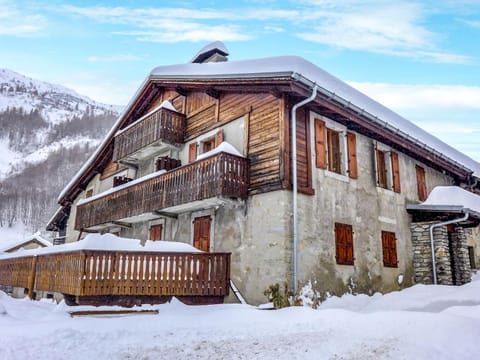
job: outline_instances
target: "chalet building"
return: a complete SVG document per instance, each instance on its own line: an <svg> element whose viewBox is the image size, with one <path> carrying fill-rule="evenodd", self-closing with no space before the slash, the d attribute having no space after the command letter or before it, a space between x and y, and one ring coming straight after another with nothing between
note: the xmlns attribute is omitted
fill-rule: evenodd
<svg viewBox="0 0 480 360"><path fill-rule="evenodd" d="M265 302L263 291L271 284L288 282L291 289L310 281L323 294L386 292L409 286L416 282L450 284L469 282L471 269L479 264L478 226L480 222L480 164L434 137L400 116L304 59L288 56L231 62L224 44L216 42L203 48L189 63L155 68L151 71L103 142L58 197L60 207L46 229L59 232L59 239L74 242L91 233L113 233L120 237L185 242L205 252L231 252L230 278L248 302ZM429 197L438 187L444 195Z"/></svg>

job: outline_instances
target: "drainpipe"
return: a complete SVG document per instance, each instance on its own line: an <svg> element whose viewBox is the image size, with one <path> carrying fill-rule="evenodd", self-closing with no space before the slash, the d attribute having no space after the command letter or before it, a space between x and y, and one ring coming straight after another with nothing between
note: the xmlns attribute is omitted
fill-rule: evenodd
<svg viewBox="0 0 480 360"><path fill-rule="evenodd" d="M312 101L316 98L317 90L316 84L314 82L312 89L312 93L309 97L294 105L291 111L291 131L292 163L293 193L293 290L297 293L298 273L298 220L297 191L298 187L297 178L297 147L296 138L297 140L296 131L296 110L302 106Z"/></svg>
<svg viewBox="0 0 480 360"><path fill-rule="evenodd" d="M429 229L430 233L431 250L433 275L434 285L437 285L436 261L435 254L434 243L433 230L438 227L452 224L461 222L467 220L469 216L469 213L467 212L464 217L447 221L438 223L431 225Z"/></svg>

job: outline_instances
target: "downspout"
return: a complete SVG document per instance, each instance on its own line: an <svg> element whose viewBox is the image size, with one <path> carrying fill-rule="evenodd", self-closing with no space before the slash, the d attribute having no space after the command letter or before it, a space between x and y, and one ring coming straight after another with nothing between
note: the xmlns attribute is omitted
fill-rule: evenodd
<svg viewBox="0 0 480 360"><path fill-rule="evenodd" d="M293 288L294 292L297 292L298 274L298 210L297 199L298 195L297 192L298 188L297 177L297 151L296 114L296 110L302 106L314 100L317 94L317 87L314 82L312 89L312 93L309 97L294 105L291 111L291 129L292 167L293 189L292 187L293 195Z"/></svg>
<svg viewBox="0 0 480 360"><path fill-rule="evenodd" d="M466 212L464 217L447 221L438 223L431 225L429 229L430 235L431 248L432 264L433 275L434 285L438 285L437 284L436 261L434 243L433 230L438 227L452 224L461 222L467 220L469 216L469 212Z"/></svg>

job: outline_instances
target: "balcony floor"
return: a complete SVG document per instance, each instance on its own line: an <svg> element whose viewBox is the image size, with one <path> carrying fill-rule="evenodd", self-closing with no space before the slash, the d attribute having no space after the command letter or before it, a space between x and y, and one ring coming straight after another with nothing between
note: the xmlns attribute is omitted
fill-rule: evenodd
<svg viewBox="0 0 480 360"><path fill-rule="evenodd" d="M243 202L243 200L237 199L233 199L222 197L213 197L211 198L187 203L171 207L165 208L158 212L150 212L130 217L120 219L114 222L109 222L85 228L84 231L89 232L100 232L106 229L121 226L121 224L131 224L144 222L156 219L162 216L175 215L183 213L201 210L228 205L239 204Z"/></svg>

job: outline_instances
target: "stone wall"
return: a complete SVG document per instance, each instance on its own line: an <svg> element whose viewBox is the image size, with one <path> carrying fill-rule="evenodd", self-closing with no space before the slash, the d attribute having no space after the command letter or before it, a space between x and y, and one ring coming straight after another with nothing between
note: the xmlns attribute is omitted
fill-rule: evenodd
<svg viewBox="0 0 480 360"><path fill-rule="evenodd" d="M454 256L453 262L454 264L455 281L455 285L461 285L470 282L471 278L471 274L470 261L468 252L468 248L467 239L465 235L464 229L460 227L456 227L455 231L452 235L452 248Z"/></svg>
<svg viewBox="0 0 480 360"><path fill-rule="evenodd" d="M469 282L471 278L471 272L468 254L467 241L463 228L456 226L450 236L451 249L449 243L449 233L446 226L442 226L434 228L434 244L436 264L437 283L441 285L460 285ZM413 256L414 278L415 283L432 284L433 280L431 244L429 229L434 222L411 223Z"/></svg>

